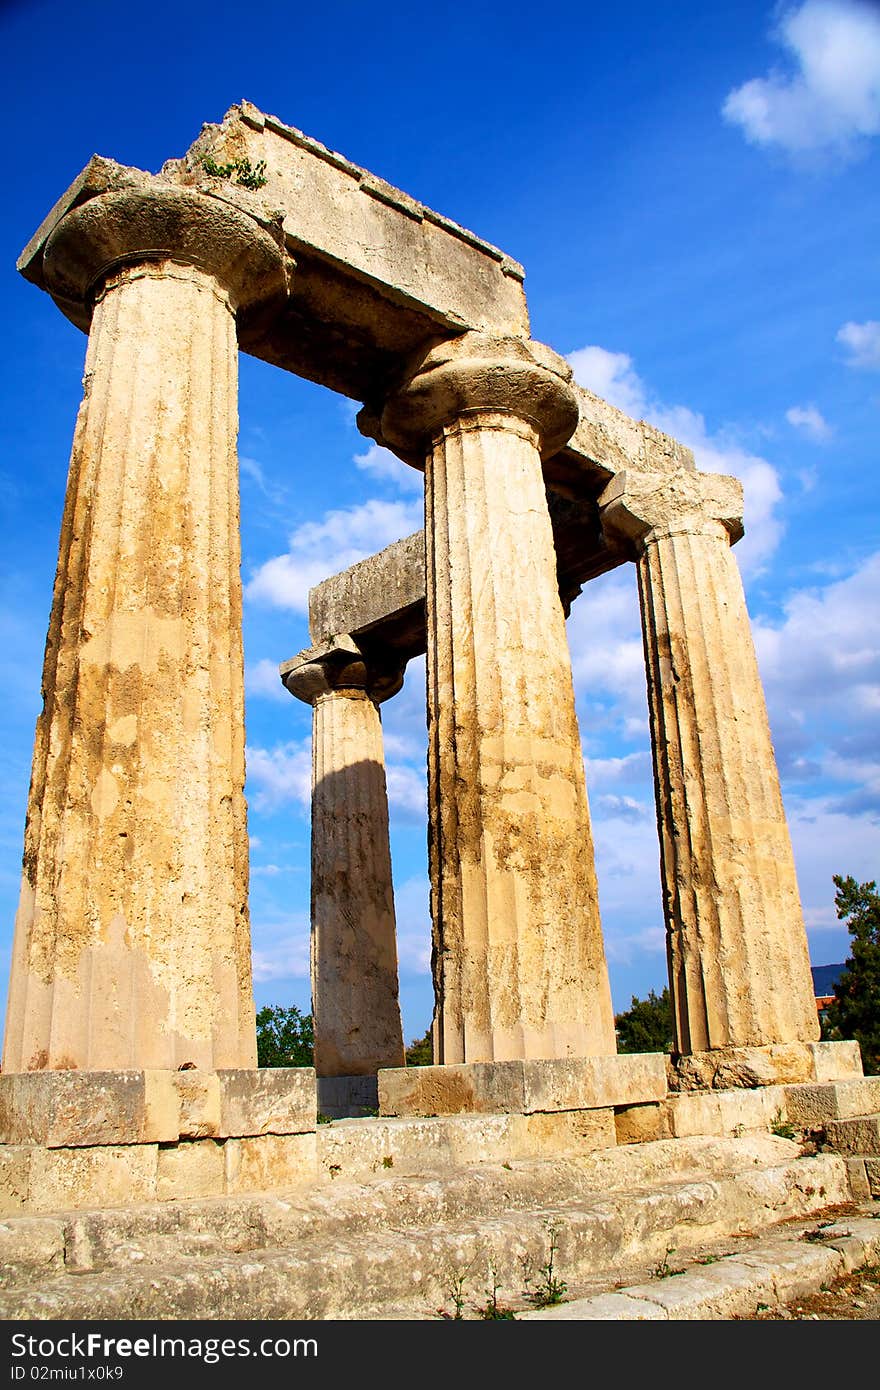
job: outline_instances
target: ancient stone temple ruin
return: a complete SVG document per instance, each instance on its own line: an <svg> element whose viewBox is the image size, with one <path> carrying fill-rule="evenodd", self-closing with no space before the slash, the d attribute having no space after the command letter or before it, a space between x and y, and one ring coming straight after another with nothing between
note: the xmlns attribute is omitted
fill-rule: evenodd
<svg viewBox="0 0 880 1390"><path fill-rule="evenodd" d="M564 359L530 337L522 268L503 252L310 138L243 102L155 176L94 156L22 252L18 269L88 335L83 399L76 425L43 677L0 1084L4 1210L49 1210L271 1190L364 1170L366 1136L395 1116L398 1165L435 1151L503 1160L742 1129L746 1096L765 1128L770 1113L862 1076L856 1045L820 1043L804 924L758 669L733 545L742 533L742 491L736 479L698 471L687 448L577 386ZM236 390L238 349L360 401L359 428L425 476L425 529L319 585L310 595L311 648L280 665L286 689L313 706L312 945L315 1069L257 1069L248 923ZM642 615L675 1036L673 1055L617 1056L565 620L584 583L620 565L635 567ZM435 1005L433 1067L404 1068L380 707L400 689L408 659L427 653L429 832ZM449 1116L499 1119L491 1140L449 1126ZM379 1115L317 1134L318 1091L324 1113Z"/></svg>

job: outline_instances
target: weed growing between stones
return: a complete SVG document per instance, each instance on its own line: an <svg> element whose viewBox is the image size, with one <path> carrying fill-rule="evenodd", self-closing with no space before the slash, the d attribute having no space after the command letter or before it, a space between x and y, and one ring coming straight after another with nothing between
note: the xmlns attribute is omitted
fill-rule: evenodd
<svg viewBox="0 0 880 1390"><path fill-rule="evenodd" d="M529 1274L525 1274L527 1287L524 1296L527 1301L537 1308L546 1307L561 1303L567 1290L567 1283L555 1273L555 1262L559 1247L558 1243L559 1225L553 1222L548 1222L546 1227L549 1239L549 1250L547 1262L538 1269L538 1282L531 1287L532 1280Z"/></svg>

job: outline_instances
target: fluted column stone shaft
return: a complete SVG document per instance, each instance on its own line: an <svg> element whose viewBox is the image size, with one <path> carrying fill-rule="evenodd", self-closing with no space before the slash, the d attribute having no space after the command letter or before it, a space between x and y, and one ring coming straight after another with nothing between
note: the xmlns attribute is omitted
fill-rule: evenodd
<svg viewBox="0 0 880 1390"><path fill-rule="evenodd" d="M619 474L600 499L604 525L635 543L647 676L676 1052L687 1054L720 1048L815 1040L819 1036L807 943L788 828L741 578L730 544L742 534L741 486L735 479L713 474L686 473L671 475Z"/></svg>
<svg viewBox="0 0 880 1390"><path fill-rule="evenodd" d="M383 740L378 702L400 687L402 671L374 672L350 639L338 640L325 649L309 651L282 669L287 689L313 706L313 765L311 841L311 972L316 1074L323 1077L373 1075L381 1068L400 1067L405 1061L399 1001L398 965Z"/></svg>
<svg viewBox="0 0 880 1390"><path fill-rule="evenodd" d="M573 421L564 363L536 345L466 338L435 350L381 419L385 439L422 441L426 456L426 561L427 583L430 864L434 941L435 1059L446 1063L606 1054L617 1050L600 922L588 805L566 634L541 465L541 451L568 437Z"/></svg>
<svg viewBox="0 0 880 1390"><path fill-rule="evenodd" d="M69 273L89 285L92 317L81 406L73 445L43 677L44 706L37 728L5 1037L3 1070L254 1067L256 1056L248 915L238 482L236 309L242 292L239 274L224 275L228 244L212 266L210 228L203 224L199 266L140 252L138 207L110 195L68 215L56 235L56 282ZM187 208L201 214L198 194L175 197L165 246ZM100 238L109 222L132 253L130 265ZM146 200L154 222L161 224L161 198Z"/></svg>

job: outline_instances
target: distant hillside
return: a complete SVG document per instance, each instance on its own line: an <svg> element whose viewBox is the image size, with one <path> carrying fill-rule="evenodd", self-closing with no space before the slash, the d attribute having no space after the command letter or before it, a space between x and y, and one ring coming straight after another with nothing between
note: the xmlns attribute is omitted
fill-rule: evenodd
<svg viewBox="0 0 880 1390"><path fill-rule="evenodd" d="M827 997L833 993L835 983L844 968L844 963L813 966L811 970L814 987L814 993L817 998Z"/></svg>

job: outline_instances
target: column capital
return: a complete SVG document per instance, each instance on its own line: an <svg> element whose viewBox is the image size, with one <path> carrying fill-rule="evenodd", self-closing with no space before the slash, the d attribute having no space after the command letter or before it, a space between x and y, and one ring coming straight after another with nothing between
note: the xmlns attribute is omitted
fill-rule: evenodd
<svg viewBox="0 0 880 1390"><path fill-rule="evenodd" d="M288 691L302 701L313 705L321 698L337 692L361 692L378 705L397 693L403 685L405 661L399 654L389 651L378 656L374 653L365 653L354 638L345 633L326 643L306 650L279 667L281 679Z"/></svg>
<svg viewBox="0 0 880 1390"><path fill-rule="evenodd" d="M145 186L102 193L63 215L46 242L43 264L46 287L64 312L78 323L90 317L94 301L112 273L139 263L172 263L194 267L212 276L228 295L233 312L248 311L287 296L291 262L279 241L249 216L225 201L188 188L155 183Z"/></svg>
<svg viewBox="0 0 880 1390"><path fill-rule="evenodd" d="M598 499L603 528L612 536L631 543L640 553L648 545L667 536L683 533L695 534L706 533L726 534L731 544L740 539L743 533L743 494L740 480L728 475L684 470L667 473L623 471L612 479Z"/></svg>
<svg viewBox="0 0 880 1390"><path fill-rule="evenodd" d="M435 346L410 365L404 381L386 401L379 415L365 408L357 419L361 430L406 457L422 460L431 444L445 429L469 424L483 428L503 427L505 418L513 417L524 424L543 455L557 451L571 436L577 426L579 410L568 363L551 349L535 341L471 331Z"/></svg>

